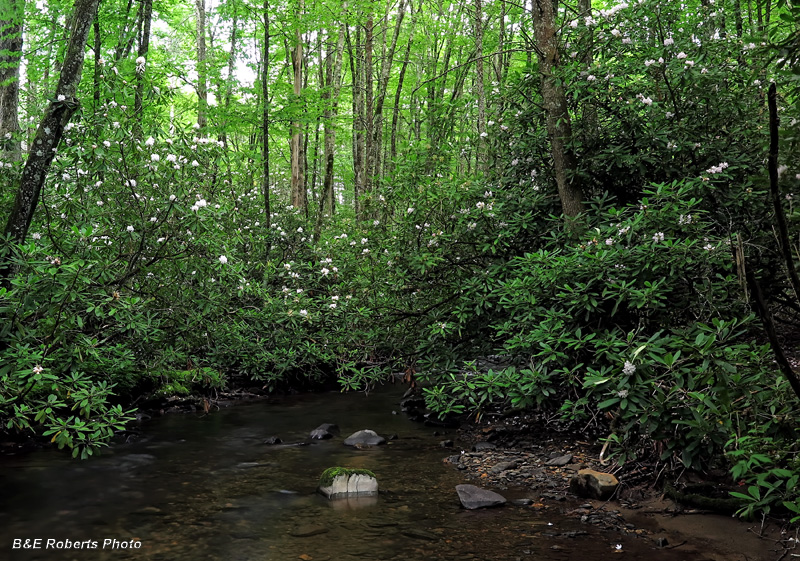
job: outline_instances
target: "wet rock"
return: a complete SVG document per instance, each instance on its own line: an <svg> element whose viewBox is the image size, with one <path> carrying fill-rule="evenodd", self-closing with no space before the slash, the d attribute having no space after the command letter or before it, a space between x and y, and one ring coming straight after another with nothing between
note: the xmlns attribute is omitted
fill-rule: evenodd
<svg viewBox="0 0 800 561"><path fill-rule="evenodd" d="M494 444L489 442L482 441L476 443L472 448L472 450L478 452L492 450L496 449L498 447Z"/></svg>
<svg viewBox="0 0 800 561"><path fill-rule="evenodd" d="M572 461L573 456L570 454L566 454L568 455L563 455L553 458L546 462L546 465L551 466L564 466L568 464Z"/></svg>
<svg viewBox="0 0 800 561"><path fill-rule="evenodd" d="M414 396L404 399L400 402L401 410L405 412L410 411L414 409L425 409L425 400L421 397Z"/></svg>
<svg viewBox="0 0 800 561"><path fill-rule="evenodd" d="M456 486L456 490L463 506L467 509L475 509L492 507L504 505L506 503L506 499L497 493L473 485L463 484Z"/></svg>
<svg viewBox="0 0 800 561"><path fill-rule="evenodd" d="M326 469L323 473L319 481L318 491L325 496L331 499L354 497L373 496L378 494L378 483L373 473L367 470L359 469L351 469L339 467Z"/></svg>
<svg viewBox="0 0 800 561"><path fill-rule="evenodd" d="M329 439L340 434L340 429L336 424L328 423L324 423L312 431L311 430L310 437L312 439Z"/></svg>
<svg viewBox="0 0 800 561"><path fill-rule="evenodd" d="M535 502L531 499L527 498L524 498L520 499L516 499L511 501L512 504L516 506L528 506L533 504Z"/></svg>
<svg viewBox="0 0 800 561"><path fill-rule="evenodd" d="M273 445L280 444L283 442L281 438L276 436L270 436L263 441L264 444L269 445Z"/></svg>
<svg viewBox="0 0 800 561"><path fill-rule="evenodd" d="M375 446L387 443L386 439L380 436L372 430L366 429L355 432L344 440L345 445L358 447L367 446Z"/></svg>
<svg viewBox="0 0 800 561"><path fill-rule="evenodd" d="M445 440L440 442L440 446L443 447L452 447L454 446L454 442L451 440Z"/></svg>
<svg viewBox="0 0 800 561"><path fill-rule="evenodd" d="M583 469L571 478L569 487L571 492L581 497L595 498L601 500L607 500L613 495L619 484L618 480L611 474L596 471L589 469Z"/></svg>

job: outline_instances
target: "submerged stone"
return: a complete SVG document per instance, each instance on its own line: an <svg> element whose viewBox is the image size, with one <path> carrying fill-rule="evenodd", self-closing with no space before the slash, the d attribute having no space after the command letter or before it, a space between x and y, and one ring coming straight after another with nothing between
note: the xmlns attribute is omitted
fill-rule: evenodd
<svg viewBox="0 0 800 561"><path fill-rule="evenodd" d="M500 506L506 503L506 499L497 493L472 485L466 484L456 485L456 490L463 506L467 509L473 509L486 508Z"/></svg>
<svg viewBox="0 0 800 561"><path fill-rule="evenodd" d="M330 423L324 423L312 431L311 430L310 437L312 439L329 439L335 436L340 434L340 430L338 425Z"/></svg>

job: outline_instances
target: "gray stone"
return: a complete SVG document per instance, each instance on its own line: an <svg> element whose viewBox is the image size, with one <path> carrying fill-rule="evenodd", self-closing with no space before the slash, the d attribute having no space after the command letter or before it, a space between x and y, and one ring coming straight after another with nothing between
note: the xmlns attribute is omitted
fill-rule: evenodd
<svg viewBox="0 0 800 561"><path fill-rule="evenodd" d="M570 491L581 497L586 497L601 500L607 500L614 494L619 484L617 478L611 474L596 471L589 469L582 469L570 479Z"/></svg>
<svg viewBox="0 0 800 561"><path fill-rule="evenodd" d="M324 423L312 431L311 430L310 437L312 439L329 439L335 436L340 434L340 429L336 424L328 423Z"/></svg>
<svg viewBox="0 0 800 561"><path fill-rule="evenodd" d="M506 503L506 499L497 493L468 484L456 485L456 490L463 506L467 509L475 509L492 507L504 505Z"/></svg>
<svg viewBox="0 0 800 561"><path fill-rule="evenodd" d="M350 446L374 446L384 444L386 443L386 439L380 436L372 430L367 429L358 431L352 434L344 440L344 444Z"/></svg>
<svg viewBox="0 0 800 561"><path fill-rule="evenodd" d="M518 465L518 463L514 461L503 461L505 462L500 462L495 465L490 469L490 473L497 474L507 470L516 468Z"/></svg>
<svg viewBox="0 0 800 561"><path fill-rule="evenodd" d="M477 443L473 446L472 450L477 452L484 451L493 450L497 448L495 444L488 442L482 441Z"/></svg>
<svg viewBox="0 0 800 561"><path fill-rule="evenodd" d="M563 455L553 458L546 462L546 465L551 466L564 466L568 464L572 461L573 456L570 454Z"/></svg>

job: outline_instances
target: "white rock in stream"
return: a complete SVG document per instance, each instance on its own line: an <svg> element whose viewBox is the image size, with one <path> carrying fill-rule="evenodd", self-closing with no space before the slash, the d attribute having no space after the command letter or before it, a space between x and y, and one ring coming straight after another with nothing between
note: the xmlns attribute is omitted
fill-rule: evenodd
<svg viewBox="0 0 800 561"><path fill-rule="evenodd" d="M350 497L367 496L374 496L378 494L378 484L376 478L366 474L360 473L346 473L335 476L330 484L325 486L321 485L318 488L319 492L331 499Z"/></svg>

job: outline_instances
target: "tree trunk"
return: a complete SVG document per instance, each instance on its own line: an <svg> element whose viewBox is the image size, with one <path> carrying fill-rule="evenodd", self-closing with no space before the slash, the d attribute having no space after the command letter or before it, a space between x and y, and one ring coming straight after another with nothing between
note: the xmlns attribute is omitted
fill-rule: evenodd
<svg viewBox="0 0 800 561"><path fill-rule="evenodd" d="M364 167L365 171L364 178L364 195L368 198L372 190L373 154L374 112L373 83L373 32L374 22L371 5L365 26L364 57L363 73L364 81L364 93L365 107L363 115L364 121Z"/></svg>
<svg viewBox="0 0 800 561"><path fill-rule="evenodd" d="M144 75L146 68L146 60L148 55L152 14L152 4L153 0L141 0L142 20L142 25L139 37L139 44L137 53L136 70L136 80L134 106L134 125L133 130L135 138L141 139L142 135L143 108L144 86Z"/></svg>
<svg viewBox="0 0 800 561"><path fill-rule="evenodd" d="M396 10L396 18L395 27L388 53L385 52L381 64L381 71L375 110L374 129L374 139L373 146L374 154L373 158L374 170L373 174L376 181L380 181L381 175L381 158L380 154L383 143L383 109L388 90L388 85L391 67L392 67L396 50L402 22L405 15L405 0L401 0ZM387 6L387 10L385 20L388 19L391 6ZM384 39L384 52L386 41L385 36Z"/></svg>
<svg viewBox="0 0 800 561"><path fill-rule="evenodd" d="M335 141L336 131L334 121L338 111L338 100L342 84L342 63L345 33L345 25L343 17L337 40L336 51L329 49L327 58L325 87L327 92L328 102L326 106L324 117L324 163L325 167L323 188L319 206L317 238L321 229L321 221L326 206L331 217L335 211L335 196L333 183L334 175ZM342 10L346 12L346 2Z"/></svg>
<svg viewBox="0 0 800 561"><path fill-rule="evenodd" d="M196 49L197 59L197 78L196 91L198 98L197 121L200 131L203 131L207 125L207 111L208 105L207 82L206 53L206 23L205 0L195 0L196 8L196 37L197 45Z"/></svg>
<svg viewBox="0 0 800 561"><path fill-rule="evenodd" d="M114 60L118 61L127 57L131 50L136 39L140 19L142 14L141 10L137 10L135 18L131 20L131 10L133 6L133 0L128 0L125 12L125 19L121 29L118 43L114 55Z"/></svg>
<svg viewBox="0 0 800 561"><path fill-rule="evenodd" d="M743 20L741 4L741 0L734 0L733 7L734 11L735 25L737 38L741 38L743 34Z"/></svg>
<svg viewBox="0 0 800 561"><path fill-rule="evenodd" d="M297 115L292 123L291 154L291 204L296 208L305 208L306 204L305 189L303 182L303 175L301 171L301 123ZM297 26L295 32L296 45L292 53L293 81L293 91L295 98L295 111L299 113L300 109L300 99L302 80L303 46L299 20L304 8L304 0L298 0L297 9Z"/></svg>
<svg viewBox="0 0 800 561"><path fill-rule="evenodd" d="M233 90L238 32L238 11L234 11L232 23L231 37L230 41L231 43L228 60L228 66L227 81L224 99L224 106L225 116L221 126L220 139L227 149L227 129L230 118L230 108Z"/></svg>
<svg viewBox="0 0 800 561"><path fill-rule="evenodd" d="M99 0L76 0L69 41L54 99L48 106L38 128L27 159L17 191L13 208L5 228L5 235L17 243L22 243L26 236L39 200L41 191L65 127L80 104L75 96L80 79L84 60L84 50L99 2ZM8 278L11 268L5 263L0 274L1 278Z"/></svg>
<svg viewBox="0 0 800 561"><path fill-rule="evenodd" d="M412 22L407 45L398 79L398 83L395 95L392 123L390 145L390 165L393 170L395 164L397 153L397 131L400 109L400 103L404 80L409 62L414 32L419 12L422 7L417 7L417 12L415 13L412 6L411 10L412 14Z"/></svg>
<svg viewBox="0 0 800 561"><path fill-rule="evenodd" d="M553 160L555 177L563 213L569 225L573 224L571 219L583 211L582 194L578 177L574 174L575 168L575 159L570 147L572 139L571 125L564 88L558 77L554 74L559 65L558 43L556 21L556 6L554 0L539 0L533 6L534 29L542 88L543 103L546 115L546 123L551 145L551 153Z"/></svg>
<svg viewBox="0 0 800 561"><path fill-rule="evenodd" d="M23 38L22 31L24 12L24 0L1 0L0 5L0 160L17 162L21 160L21 145L19 135L20 129L18 119L19 92L20 84L20 61L22 53Z"/></svg>
<svg viewBox="0 0 800 561"><path fill-rule="evenodd" d="M473 84L478 107L477 123L478 133L478 138L476 154L476 168L479 173L485 172L486 158L486 100L484 82L483 37L483 19L482 4L481 0L474 0L474 9L475 11L473 24L475 36L475 44L476 72Z"/></svg>
<svg viewBox="0 0 800 561"><path fill-rule="evenodd" d="M263 168L262 183L262 189L264 198L265 226L268 232L271 225L270 191L269 142L269 57L270 39L269 0L264 0L264 45L262 79L262 100L263 104L262 123L262 164Z"/></svg>
<svg viewBox="0 0 800 561"><path fill-rule="evenodd" d="M361 43L361 27L357 25L353 77L353 94L354 116L353 122L354 132L354 205L356 217L360 217L362 212L361 197L365 189L364 164L364 131L365 127L364 106L364 72L363 55L364 49ZM353 64L352 49L351 50L351 65Z"/></svg>

